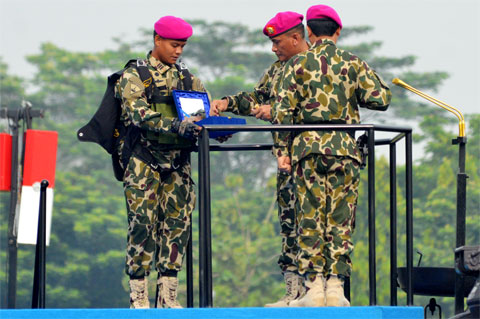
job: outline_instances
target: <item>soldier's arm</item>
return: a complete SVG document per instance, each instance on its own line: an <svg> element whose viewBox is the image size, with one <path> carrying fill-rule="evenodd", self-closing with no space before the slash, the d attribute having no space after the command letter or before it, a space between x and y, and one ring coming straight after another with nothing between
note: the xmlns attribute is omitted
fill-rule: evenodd
<svg viewBox="0 0 480 319"><path fill-rule="evenodd" d="M358 72L358 82L359 84L356 93L359 106L374 110L385 111L388 107L390 103L392 95L388 86L374 70L370 68L366 62L359 60L360 66Z"/></svg>
<svg viewBox="0 0 480 319"><path fill-rule="evenodd" d="M226 112L231 112L235 114L247 116L251 115L251 111L255 105L259 103L253 98L253 92L240 92L234 95L223 97L222 100L227 100L227 105Z"/></svg>
<svg viewBox="0 0 480 319"><path fill-rule="evenodd" d="M142 129L158 132L167 132L171 130L172 119L163 117L161 113L155 112L151 109L147 101L146 96L145 89L137 71L135 68L127 68L119 80L116 87L116 94L122 101L122 106L123 110L132 124Z"/></svg>
<svg viewBox="0 0 480 319"><path fill-rule="evenodd" d="M302 67L298 57L297 58L290 60L286 65L278 87L278 92L277 97L272 107L273 111L273 117L272 124L293 124L293 116L295 108L299 99L298 97L302 95L303 86L298 84L298 78L297 74L298 68ZM289 140L290 142L292 132L287 131L274 134L274 146L273 151L275 156L279 157L290 156L289 151Z"/></svg>
<svg viewBox="0 0 480 319"><path fill-rule="evenodd" d="M228 104L226 111L245 116L252 115L252 110L255 106L264 104L268 104L270 97L270 92L271 88L269 84L272 74L277 66L274 63L262 76L260 80L257 83L253 91L251 92L243 91L233 95L222 98L227 100Z"/></svg>

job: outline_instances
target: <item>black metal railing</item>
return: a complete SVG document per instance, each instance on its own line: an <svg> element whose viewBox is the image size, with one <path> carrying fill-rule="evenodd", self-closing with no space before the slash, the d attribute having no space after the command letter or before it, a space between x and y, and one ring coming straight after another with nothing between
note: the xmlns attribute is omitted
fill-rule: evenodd
<svg viewBox="0 0 480 319"><path fill-rule="evenodd" d="M365 124L351 125L328 125L205 125L198 142L199 194L199 307L213 307L211 229L210 182L210 151L247 151L270 150L272 145L268 144L210 145L209 138L209 132L229 131L239 132L308 131L323 130L366 131L368 138L368 234L369 256L369 305L377 305L376 286L376 267L375 228L375 145L390 145L390 230L391 234L390 243L390 260L391 282L390 287L391 305L397 305L397 225L396 148L396 143L405 138L406 190L406 231L407 305L413 305L412 275L413 265L413 219L412 196L412 128ZM192 270L187 267L187 307L193 307ZM376 131L381 132L399 133L392 138L375 140ZM187 260L192 258L191 249Z"/></svg>
<svg viewBox="0 0 480 319"><path fill-rule="evenodd" d="M32 299L32 309L45 309L45 295L46 275L46 213L47 209L46 206L47 188L49 184L48 180L42 180L40 187L40 192L39 213L37 231L37 237L35 259Z"/></svg>

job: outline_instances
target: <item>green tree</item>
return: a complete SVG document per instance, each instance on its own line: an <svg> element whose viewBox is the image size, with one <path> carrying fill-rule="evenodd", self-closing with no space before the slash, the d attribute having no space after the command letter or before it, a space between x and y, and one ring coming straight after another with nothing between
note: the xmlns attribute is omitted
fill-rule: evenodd
<svg viewBox="0 0 480 319"><path fill-rule="evenodd" d="M25 97L25 80L17 76L12 75L8 73L8 66L0 56L0 104L1 108L5 108L16 107L21 106L22 102Z"/></svg>

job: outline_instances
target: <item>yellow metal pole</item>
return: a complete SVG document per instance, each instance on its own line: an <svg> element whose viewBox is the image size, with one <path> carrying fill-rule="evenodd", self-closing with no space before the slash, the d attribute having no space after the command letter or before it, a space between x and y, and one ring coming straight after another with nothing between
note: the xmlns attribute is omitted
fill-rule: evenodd
<svg viewBox="0 0 480 319"><path fill-rule="evenodd" d="M465 121L462 113L458 109L443 102L409 85L403 81L395 77L391 82L406 89L422 97L448 111L454 114L458 118L459 122L459 137L465 137Z"/></svg>
<svg viewBox="0 0 480 319"><path fill-rule="evenodd" d="M465 171L466 149L465 122L462 113L457 109L422 92L412 87L403 81L397 78L396 78L391 81L395 84L413 92L439 106L456 115L459 121L459 137L451 142L459 145L459 170L457 174L457 207L456 230L456 246L458 250L465 245L466 231L466 180L468 177ZM461 314L464 310L464 290L465 284L463 276L456 272L455 277L455 314Z"/></svg>

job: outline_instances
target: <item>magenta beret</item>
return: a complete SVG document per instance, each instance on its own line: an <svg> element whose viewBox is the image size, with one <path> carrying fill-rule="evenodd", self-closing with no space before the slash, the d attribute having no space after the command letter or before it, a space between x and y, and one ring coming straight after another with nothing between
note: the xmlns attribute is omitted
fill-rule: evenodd
<svg viewBox="0 0 480 319"><path fill-rule="evenodd" d="M158 35L162 37L167 39L180 40L186 40L193 34L193 30L190 24L180 18L172 16L164 16L157 21L154 26L154 29Z"/></svg>
<svg viewBox="0 0 480 319"><path fill-rule="evenodd" d="M284 33L301 24L303 20L303 15L295 12L288 11L286 12L280 12L275 15L275 17L268 21L263 30L263 33L267 36L271 38L275 37Z"/></svg>
<svg viewBox="0 0 480 319"><path fill-rule="evenodd" d="M317 19L322 19L329 18L336 22L339 26L341 29L342 27L342 23L340 18L336 11L332 8L326 5L317 5L310 7L307 12L307 21Z"/></svg>

